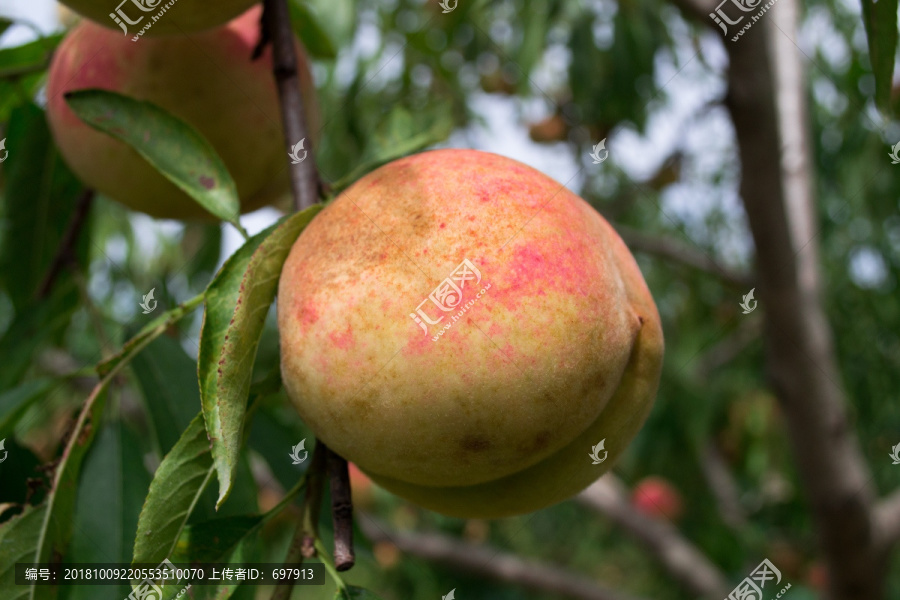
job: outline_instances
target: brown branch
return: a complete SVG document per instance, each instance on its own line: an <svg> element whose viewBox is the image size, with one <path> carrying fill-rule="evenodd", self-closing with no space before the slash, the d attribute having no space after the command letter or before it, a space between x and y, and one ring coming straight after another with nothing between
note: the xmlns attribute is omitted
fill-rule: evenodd
<svg viewBox="0 0 900 600"><path fill-rule="evenodd" d="M316 556L315 543L318 536L318 528L323 488L326 475L328 449L317 440L307 475L308 484L306 497L301 508L301 526L303 530L301 545L301 556L308 558Z"/></svg>
<svg viewBox="0 0 900 600"><path fill-rule="evenodd" d="M673 239L644 233L616 223L615 229L632 251L642 252L677 262L717 277L734 286L744 289L748 289L753 286L751 277L746 274L733 271L722 266L705 253Z"/></svg>
<svg viewBox="0 0 900 600"><path fill-rule="evenodd" d="M372 543L385 542L392 543L403 552L423 559L440 563L463 572L579 600L640 600L633 596L627 595L599 585L582 575L533 560L528 560L487 546L461 542L448 536L434 533L404 532L392 530L366 513L359 511L360 518L358 522L362 532Z"/></svg>
<svg viewBox="0 0 900 600"><path fill-rule="evenodd" d="M886 550L900 541L900 490L897 490L877 504L875 511L876 529L879 539L879 546Z"/></svg>
<svg viewBox="0 0 900 600"><path fill-rule="evenodd" d="M327 456L327 467L330 480L330 485L332 504L332 512L334 527L334 552L335 566L338 571L343 571L351 569L355 562L355 555L353 545L353 509L347 461L332 451L326 448Z"/></svg>
<svg viewBox="0 0 900 600"><path fill-rule="evenodd" d="M645 516L630 505L626 488L612 474L607 474L578 495L576 501L606 516L640 542L671 576L693 593L712 600L720 600L728 594L730 588L725 577L707 557L681 535L676 528L666 521Z"/></svg>
<svg viewBox="0 0 900 600"><path fill-rule="evenodd" d="M849 422L830 327L823 308L810 151L805 73L802 57L791 39L797 38L798 0L782 0L736 42L724 42L730 59L726 105L731 115L737 138L743 176L740 189L756 249L759 301L763 311L768 376L783 410L800 479L816 525L828 567L831 600L877 600L882 597L885 574L885 556L877 547L873 519L874 492L868 467Z"/></svg>
<svg viewBox="0 0 900 600"><path fill-rule="evenodd" d="M262 29L263 33L255 54L259 53L264 45L271 39L273 50L273 70L278 89L285 138L288 148L305 139L304 147L307 154L305 159L296 164L289 164L289 170L295 210L304 210L317 202L319 197L320 179L313 154L312 141L308 135L308 128L305 118L298 72L298 60L287 0L264 0L264 11L262 19Z"/></svg>
<svg viewBox="0 0 900 600"><path fill-rule="evenodd" d="M288 552L283 562L287 564L301 564L305 558L312 558L315 554L314 544L318 533L317 529L322 488L325 461L328 449L317 443L306 475L307 479L306 493L301 508L301 518L291 542ZM286 582L275 586L271 600L289 600L294 586L294 579L288 579Z"/></svg>
<svg viewBox="0 0 900 600"><path fill-rule="evenodd" d="M705 380L715 370L727 364L742 354L746 348L760 337L762 333L762 322L755 317L742 318L740 324L734 332L728 337L719 342L697 359L695 370L698 379Z"/></svg>
<svg viewBox="0 0 900 600"><path fill-rule="evenodd" d="M715 29L715 24L709 16L710 13L714 11L720 0L672 0L673 4L679 7L685 14L690 16L701 23L705 23Z"/></svg>
<svg viewBox="0 0 900 600"><path fill-rule="evenodd" d="M78 199L71 218L52 263L44 279L38 289L37 295L40 300L46 298L50 293L56 280L64 268L75 260L74 249L94 200L94 191L89 189L84 191Z"/></svg>
<svg viewBox="0 0 900 600"><path fill-rule="evenodd" d="M724 523L734 530L739 531L747 527L747 520L745 512L740 502L739 488L719 450L713 442L709 442L703 450L700 459L701 469L716 501L718 511Z"/></svg>

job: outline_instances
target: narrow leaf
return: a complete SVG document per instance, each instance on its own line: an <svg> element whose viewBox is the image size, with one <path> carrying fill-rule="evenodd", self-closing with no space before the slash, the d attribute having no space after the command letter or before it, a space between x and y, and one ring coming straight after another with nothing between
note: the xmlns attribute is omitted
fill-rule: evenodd
<svg viewBox="0 0 900 600"><path fill-rule="evenodd" d="M158 564L170 556L193 509L214 472L212 459L202 417L198 413L172 449L157 468L139 517L132 562Z"/></svg>
<svg viewBox="0 0 900 600"><path fill-rule="evenodd" d="M15 388L0 394L0 440L7 438L12 432L14 427L34 402L40 398L45 397L56 382L51 379L42 378L26 382Z"/></svg>
<svg viewBox="0 0 900 600"><path fill-rule="evenodd" d="M171 555L181 534L215 472L202 414L197 414L170 452L165 456L155 473L139 517L132 562L157 564ZM250 404L251 412L266 393L255 386L253 399Z"/></svg>
<svg viewBox="0 0 900 600"><path fill-rule="evenodd" d="M210 143L192 127L154 104L136 100L110 91L91 89L66 93L66 99L73 112L87 124L128 144L168 179L212 214L241 228L239 223L240 205L236 186L224 163Z"/></svg>
<svg viewBox="0 0 900 600"><path fill-rule="evenodd" d="M12 110L4 152L9 152L3 166L8 177L4 191L4 228L0 250L0 277L17 311L21 311L32 302L57 252L82 189L82 185L63 163L55 146L43 111L34 104L26 104ZM80 241L87 245L88 237L83 230ZM78 252L79 263L83 263L84 252Z"/></svg>
<svg viewBox="0 0 900 600"><path fill-rule="evenodd" d="M290 16L292 27L297 35L301 40L305 48L312 57L326 59L334 59L338 55L335 46L329 35L323 28L317 16L303 0L291 0L289 4Z"/></svg>
<svg viewBox="0 0 900 600"><path fill-rule="evenodd" d="M202 407L219 481L218 508L225 501L232 488L241 443L245 412L256 354L268 310L274 299L282 267L293 244L304 228L321 209L322 205L315 205L280 222L252 238L227 261L206 292L206 309L201 330L198 366Z"/></svg>
<svg viewBox="0 0 900 600"><path fill-rule="evenodd" d="M890 108L890 100L895 57L898 41L898 0L861 0L862 4L863 18L868 40L869 53L876 85L875 100L877 105L887 113Z"/></svg>
<svg viewBox="0 0 900 600"><path fill-rule="evenodd" d="M62 34L51 35L16 47L0 49L0 78L15 77L45 69L48 64L53 52L63 38ZM2 30L9 26L9 22L5 18L0 23L0 35Z"/></svg>
<svg viewBox="0 0 900 600"><path fill-rule="evenodd" d="M47 510L39 533L35 562L46 562L57 561L65 554L71 538L77 486L83 460L93 440L105 404L106 388L115 371L98 383L85 403L72 430L69 440L57 465L47 503ZM34 585L29 588L28 600L50 600L56 597L57 587Z"/></svg>
<svg viewBox="0 0 900 600"><path fill-rule="evenodd" d="M188 356L177 341L167 336L161 336L147 346L144 352L134 358L131 365L144 399L144 403L159 451L159 457L168 454L178 441L181 434L189 425L196 415L200 404L195 361Z"/></svg>
<svg viewBox="0 0 900 600"><path fill-rule="evenodd" d="M170 560L176 563L188 562L193 563L228 563L237 564L257 561L257 540L260 529L290 505L297 496L305 487L305 478L301 478L277 505L264 515L252 516L238 516L216 519L191 526L185 529L178 542L176 550ZM241 582L226 582L213 586L198 586L196 600L214 599L219 600L228 600L237 589Z"/></svg>
<svg viewBox="0 0 900 600"><path fill-rule="evenodd" d="M15 566L16 562L29 563L37 562L38 542L47 511L47 505L42 505L37 507L26 507L25 512L0 525L0 591L2 591L4 600L23 600L28 598L29 593L33 587L15 585Z"/></svg>
<svg viewBox="0 0 900 600"><path fill-rule="evenodd" d="M150 483L150 476L143 464L140 440L120 421L106 423L100 432L84 463L77 496L73 537L66 558L66 563L131 563L133 542L142 502ZM66 586L61 589L62 600L124 600L131 591L127 584L95 586Z"/></svg>

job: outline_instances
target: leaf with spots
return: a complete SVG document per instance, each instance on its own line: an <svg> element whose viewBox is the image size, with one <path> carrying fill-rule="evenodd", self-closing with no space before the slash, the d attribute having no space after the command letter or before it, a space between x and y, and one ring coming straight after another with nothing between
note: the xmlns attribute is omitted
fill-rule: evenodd
<svg viewBox="0 0 900 600"><path fill-rule="evenodd" d="M323 206L315 205L276 224L251 238L227 260L207 290L198 361L198 371L202 410L220 486L217 509L228 496L233 484L242 437L247 399L250 387L252 372L267 313L274 299L282 267L294 242L306 226Z"/></svg>
<svg viewBox="0 0 900 600"><path fill-rule="evenodd" d="M163 175L213 215L232 224L242 231L239 221L240 205L236 186L224 163L210 143L192 127L156 105L105 90L89 89L66 93L66 101L75 114L90 126L129 145Z"/></svg>

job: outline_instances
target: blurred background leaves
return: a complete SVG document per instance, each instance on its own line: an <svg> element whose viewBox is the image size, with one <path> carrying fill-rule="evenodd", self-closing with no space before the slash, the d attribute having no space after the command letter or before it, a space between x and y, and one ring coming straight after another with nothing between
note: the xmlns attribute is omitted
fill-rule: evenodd
<svg viewBox="0 0 900 600"><path fill-rule="evenodd" d="M751 274L754 253L736 188L740 171L725 103L726 58L719 35L685 19L673 5L663 0L462 2L447 15L433 1L292 0L293 24L311 54L324 119L314 153L325 179L334 183L403 152L429 144L487 149L525 161L571 187L614 223L703 252L734 273ZM137 305L152 287L163 312L200 293L240 241L221 226L152 221L99 196L68 268L45 298L38 293L83 190L56 153L40 107L44 68L58 35L9 46L20 24L0 36L0 128L10 154L0 171L0 428L12 459L0 464L0 503L39 502L46 494L47 478L39 466L58 459L66 432L92 384L81 370L114 352L149 319ZM682 499L684 510L676 526L736 583L765 556L781 568L796 600L820 597L823 565L788 446L783 418L766 380L758 314L743 316L737 303L748 290L639 248L636 255L663 317L668 352L659 397L650 419L615 471L632 486L652 475L664 478ZM875 108L897 109L900 94L888 84L896 56L896 27L877 27L897 17L896 2L813 0L805 4L799 45L808 59L808 92L826 304L856 431L881 494L900 487L900 471L886 455L900 439L900 205L900 182L886 154L900 138L900 123ZM195 312L154 341L113 381L95 441L82 466L67 561L127 561L151 475L200 409L196 370L200 315ZM578 503L567 502L533 515L488 522L451 519L415 508L357 478L353 484L357 503L395 528L431 531L560 565L621 591L661 600L686 600L695 597L671 579L630 536ZM211 518L244 519L273 509L306 467L289 464L289 447L312 436L280 393L259 400L230 499L215 513L215 490L207 489L191 515L189 532L200 536ZM362 543L348 581L376 591L385 599L440 597L455 587L460 599L554 598L408 556L387 542ZM260 559L275 561L285 554L294 517L287 510L258 527ZM734 481L740 518L729 523L710 483L710 472L722 466ZM278 367L277 334L271 312L262 333L254 381ZM261 231L279 216L271 209L241 219L250 232ZM607 137L610 161L590 169L589 147ZM900 597L900 562L894 553L886 597ZM34 518L0 510L0 520L29 528ZM304 598L331 598L330 586L302 589ZM65 588L61 598L95 597L81 588ZM320 527L327 538L331 521L324 515ZM125 597L112 586L103 598Z"/></svg>

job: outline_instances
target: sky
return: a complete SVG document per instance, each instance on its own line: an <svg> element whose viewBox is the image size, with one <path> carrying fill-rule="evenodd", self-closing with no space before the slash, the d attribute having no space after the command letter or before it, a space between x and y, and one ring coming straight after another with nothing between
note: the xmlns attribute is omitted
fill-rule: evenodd
<svg viewBox="0 0 900 600"><path fill-rule="evenodd" d="M722 260L727 264L746 263L753 250L737 192L738 172L714 184L706 184L725 164L736 164L733 132L727 113L718 102L723 93L727 60L720 41L711 33L700 38L701 61L681 18L673 8L672 30L681 41L674 54L658 56L655 87L664 89L666 102L653 111L643 134L625 126L612 132L606 142L612 161L595 167L587 157L573 157L566 144L536 144L528 137L528 124L546 117L551 109L539 96L528 101L495 94L475 93L470 96L471 109L483 117L484 124L457 131L441 147L467 147L494 152L521 161L578 191L584 182L585 168L621 169L636 182L649 177L676 148L685 155L683 179L661 191L661 205L666 216L683 226L688 235L699 231L704 214L716 207L730 216L731 229L718 241ZM55 0L0 0L0 15L23 18L46 33L60 28L58 6ZM134 221L138 244L151 258L160 236L179 238L182 225L135 215ZM802 45L820 48L829 61L840 62L845 54L826 22L812 14ZM561 46L549 48L531 79L537 88L552 87L568 66L568 50ZM337 65L356 65L356 57L379 46L377 27L359 26L353 46L341 50ZM242 225L252 234L266 228L280 216L274 209L263 209L242 217ZM18 45L34 38L35 32L21 24L10 29L0 41L0 46ZM243 240L231 226L224 226L222 261L240 246ZM853 271L877 275L878 268L863 254L853 257ZM833 91L821 85L814 89L817 96L840 103ZM393 69L387 68L379 76L389 77Z"/></svg>

